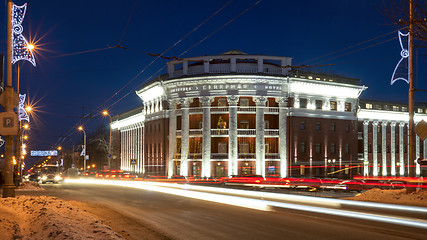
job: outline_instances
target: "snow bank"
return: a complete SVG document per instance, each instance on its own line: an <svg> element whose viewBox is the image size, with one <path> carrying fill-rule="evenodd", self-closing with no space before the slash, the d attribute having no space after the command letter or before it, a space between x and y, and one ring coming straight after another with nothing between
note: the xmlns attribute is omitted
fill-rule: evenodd
<svg viewBox="0 0 427 240"><path fill-rule="evenodd" d="M96 239L125 239L113 231L112 229L101 222L88 213L77 208L66 201L54 197L42 196L18 196L15 198L6 198L0 199L0 239L85 239L89 238Z"/></svg>
<svg viewBox="0 0 427 240"><path fill-rule="evenodd" d="M395 204L403 205L407 205L427 207L427 189L417 190L419 191L408 193L407 194L406 189L396 190L382 190L376 188L369 190L359 194L352 198L347 198L351 200L362 201L375 202Z"/></svg>

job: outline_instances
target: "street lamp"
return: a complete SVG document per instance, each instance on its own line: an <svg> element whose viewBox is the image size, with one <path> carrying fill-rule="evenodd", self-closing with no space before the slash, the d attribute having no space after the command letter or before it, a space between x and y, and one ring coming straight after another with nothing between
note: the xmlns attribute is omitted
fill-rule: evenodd
<svg viewBox="0 0 427 240"><path fill-rule="evenodd" d="M110 120L109 135L109 139L108 156L108 169L111 170L111 156L112 158L111 151L111 145L112 128L111 130L112 119L108 112L109 111L104 110L103 113L104 116L108 116Z"/></svg>
<svg viewBox="0 0 427 240"><path fill-rule="evenodd" d="M84 164L84 172L86 172L86 133L82 126L79 126L78 129L79 131L83 131L84 135L84 148L83 146L84 156L83 154L84 158L83 160Z"/></svg>

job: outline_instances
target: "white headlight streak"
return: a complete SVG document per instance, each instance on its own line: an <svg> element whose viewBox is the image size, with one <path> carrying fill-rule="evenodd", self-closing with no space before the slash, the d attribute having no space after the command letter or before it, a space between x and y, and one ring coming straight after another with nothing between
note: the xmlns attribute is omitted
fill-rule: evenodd
<svg viewBox="0 0 427 240"><path fill-rule="evenodd" d="M93 180L85 179L75 180L67 179L65 183L82 183L108 185L137 188L140 189L148 190L180 196L237 206L266 211L271 211L271 207L277 207L337 216L355 218L359 219L407 226L412 227L427 229L427 221L418 219L401 218L396 216L390 216L357 212L353 211L342 210L334 208L327 208L295 204L235 196L227 195L221 195L216 193L241 195L251 197L263 198L317 204L334 207L339 207L340 205L363 206L378 208L400 210L422 213L427 213L427 208L419 207L415 207L386 204L372 203L314 197L272 193L239 190L200 186L165 183L149 182L127 181L101 180Z"/></svg>

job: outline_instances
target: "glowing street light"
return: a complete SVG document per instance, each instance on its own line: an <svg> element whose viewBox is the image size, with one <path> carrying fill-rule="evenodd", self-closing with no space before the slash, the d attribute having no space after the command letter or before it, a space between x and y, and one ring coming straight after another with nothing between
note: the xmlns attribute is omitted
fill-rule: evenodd
<svg viewBox="0 0 427 240"><path fill-rule="evenodd" d="M28 136L26 134L25 136L24 134L23 139L28 140Z"/></svg>
<svg viewBox="0 0 427 240"><path fill-rule="evenodd" d="M27 106L26 108L25 106L25 110L28 112L32 111L32 107L31 106Z"/></svg>
<svg viewBox="0 0 427 240"><path fill-rule="evenodd" d="M24 124L23 127L25 129L29 129L29 124Z"/></svg>
<svg viewBox="0 0 427 240"><path fill-rule="evenodd" d="M84 170L85 173L86 171L86 133L82 126L79 126L78 129L79 131L83 131L84 135L84 144L82 153L83 153Z"/></svg>
<svg viewBox="0 0 427 240"><path fill-rule="evenodd" d="M104 110L103 113L104 116L108 116L110 120L109 136L109 140L108 155L108 168L111 169L111 144L112 136L111 138L112 134L112 128L111 130L112 119L108 112L109 111Z"/></svg>
<svg viewBox="0 0 427 240"><path fill-rule="evenodd" d="M62 148L60 145L57 149L60 151Z"/></svg>
<svg viewBox="0 0 427 240"><path fill-rule="evenodd" d="M30 43L30 44L27 45L27 49L31 51L32 50L35 48L35 45Z"/></svg>

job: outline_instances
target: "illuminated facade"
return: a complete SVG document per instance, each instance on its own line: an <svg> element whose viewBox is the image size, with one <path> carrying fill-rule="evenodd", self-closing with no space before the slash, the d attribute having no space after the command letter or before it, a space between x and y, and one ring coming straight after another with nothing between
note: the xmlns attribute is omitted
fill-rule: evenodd
<svg viewBox="0 0 427 240"><path fill-rule="evenodd" d="M379 159L378 155L371 154L366 147L366 152L359 150L376 137L361 131L360 123L384 121L380 115L369 114L370 109L362 109L358 114L359 96L367 87L360 85L360 80L291 70L291 58L260 55L250 55L237 51L231 51L220 55L204 56L172 61L168 63L168 74L162 75L135 93L144 101L141 108L115 117L111 127L120 138L120 160L120 169L147 175L172 175L215 177L248 174L288 177L313 176L325 177L338 175L365 174L373 174L370 166ZM387 174L392 174L393 170L387 170Z"/></svg>

